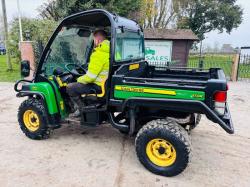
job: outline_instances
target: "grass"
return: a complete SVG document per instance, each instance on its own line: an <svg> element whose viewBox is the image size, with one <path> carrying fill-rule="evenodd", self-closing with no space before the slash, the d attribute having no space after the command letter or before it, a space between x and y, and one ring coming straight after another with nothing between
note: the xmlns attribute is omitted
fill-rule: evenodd
<svg viewBox="0 0 250 187"><path fill-rule="evenodd" d="M227 77L230 77L231 73L231 68L233 59L233 55L224 55L217 54L213 55L206 55L202 57L203 63L203 67L206 69L215 67L221 68L223 69ZM238 79L244 78L249 79L250 77L250 63L246 63L244 64L240 63L239 66L238 75ZM199 56L197 55L191 55L189 56L188 67L199 67Z"/></svg>
<svg viewBox="0 0 250 187"><path fill-rule="evenodd" d="M202 57L203 64L203 68L207 69L212 68L222 68L227 77L230 77L231 73L231 69L233 60L233 56L231 55L221 55L215 54L217 55L206 55ZM188 67L199 67L199 59L200 59L198 55L191 55L189 56Z"/></svg>
<svg viewBox="0 0 250 187"><path fill-rule="evenodd" d="M6 62L6 56L4 55L0 55L0 82L14 82L21 78L20 75L20 65L16 63L12 62L12 64L13 70L11 71L7 71L8 68Z"/></svg>
<svg viewBox="0 0 250 187"><path fill-rule="evenodd" d="M246 79L244 78L249 79L250 77L250 64L240 64L239 66L238 75L239 73L239 78L241 78Z"/></svg>
<svg viewBox="0 0 250 187"><path fill-rule="evenodd" d="M215 55L206 55L202 57L204 68L208 69L209 68L217 68L215 67L221 68L223 69L227 77L230 77L231 73L231 68L233 60L233 55L213 54ZM242 78L250 78L250 63L244 64L240 63L239 66L238 75L239 80ZM191 55L189 56L188 67L199 67L199 56L197 55Z"/></svg>
<svg viewBox="0 0 250 187"><path fill-rule="evenodd" d="M210 60L217 61L232 61L234 56L232 53L232 55L228 54L224 55L225 54L206 54L202 56L202 59L205 60L212 61ZM194 59L199 59L199 55L190 55L189 58Z"/></svg>
<svg viewBox="0 0 250 187"><path fill-rule="evenodd" d="M233 59L233 55L222 55L217 54L213 55L207 55L203 56L202 61L203 59L203 67L207 69L210 68L214 67L222 68L224 71L227 77L230 77L231 73L231 68ZM14 82L20 79L20 68L19 64L12 62L13 69L11 72L7 71L6 56L4 55L0 55L0 82ZM239 72L238 70L239 75L239 79L242 78L250 78L250 64L239 64ZM190 55L189 58L188 63L188 67L199 67L199 56L197 55Z"/></svg>

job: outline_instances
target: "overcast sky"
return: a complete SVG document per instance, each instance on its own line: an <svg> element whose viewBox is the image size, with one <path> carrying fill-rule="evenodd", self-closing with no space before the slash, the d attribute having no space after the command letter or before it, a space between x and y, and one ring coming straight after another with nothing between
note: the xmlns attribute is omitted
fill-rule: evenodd
<svg viewBox="0 0 250 187"><path fill-rule="evenodd" d="M37 9L41 4L42 6L43 2L47 2L47 0L19 0L20 4L20 8L22 13L22 15L30 17L37 17L38 13ZM6 4L6 7L8 20L9 22L13 17L17 17L17 0L5 0Z"/></svg>
<svg viewBox="0 0 250 187"><path fill-rule="evenodd" d="M230 35L226 33L218 34L218 31L214 31L207 34L205 39L204 44L209 45L212 47L215 45L219 45L220 46L223 44L231 44L235 47L248 46L250 46L250 31L249 33L250 27L250 1L248 0L237 0L237 4L241 5L244 10L243 21L243 22L240 26L240 27L232 31ZM38 13L37 9L42 3L48 1L46 0L19 0L21 9L22 15L30 17L37 17ZM6 0L6 5L8 20L10 21L12 18L17 16L17 6L16 1L18 0Z"/></svg>
<svg viewBox="0 0 250 187"><path fill-rule="evenodd" d="M235 47L248 46L250 46L250 1L248 0L238 0L237 2L243 9L244 14L243 15L243 21L241 25L236 29L233 30L230 35L226 33L218 34L218 31L213 31L207 34L206 37L207 37L204 42L205 43L209 44L212 47L218 42L220 45L225 43L226 44L231 44Z"/></svg>

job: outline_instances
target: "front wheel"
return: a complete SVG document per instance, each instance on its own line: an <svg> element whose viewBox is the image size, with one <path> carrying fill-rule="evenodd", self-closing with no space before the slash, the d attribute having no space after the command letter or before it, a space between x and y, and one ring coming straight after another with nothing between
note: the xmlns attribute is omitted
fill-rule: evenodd
<svg viewBox="0 0 250 187"><path fill-rule="evenodd" d="M43 104L41 101L34 98L32 98L25 100L20 106L18 112L18 119L19 125L24 134L28 137L32 139L38 140L45 139L49 137L50 131L48 127L47 117L47 113Z"/></svg>
<svg viewBox="0 0 250 187"><path fill-rule="evenodd" d="M189 162L190 158L191 146L191 142L187 132L186 132L184 128L172 120L166 119L159 120L154 120L149 122L141 128L137 135L135 143L137 156L142 164L150 171L156 174L166 176L173 176L177 175L183 171L187 166Z"/></svg>

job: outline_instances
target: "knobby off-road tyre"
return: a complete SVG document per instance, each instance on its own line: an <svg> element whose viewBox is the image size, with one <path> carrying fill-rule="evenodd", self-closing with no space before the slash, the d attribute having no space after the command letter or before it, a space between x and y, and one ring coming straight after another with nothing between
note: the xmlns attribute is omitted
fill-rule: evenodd
<svg viewBox="0 0 250 187"><path fill-rule="evenodd" d="M175 122L175 121L167 119L157 119L149 122L141 128L136 137L135 143L136 151L138 158L143 165L150 171L156 174L166 176L173 176L177 175L183 171L187 166L189 162L190 158L191 148L191 141L186 130L180 125Z"/></svg>
<svg viewBox="0 0 250 187"><path fill-rule="evenodd" d="M45 108L42 102L37 99L33 98L31 98L22 102L19 108L18 113L18 119L19 125L24 134L31 139L38 140L46 139L49 137L50 131L47 120L47 113Z"/></svg>

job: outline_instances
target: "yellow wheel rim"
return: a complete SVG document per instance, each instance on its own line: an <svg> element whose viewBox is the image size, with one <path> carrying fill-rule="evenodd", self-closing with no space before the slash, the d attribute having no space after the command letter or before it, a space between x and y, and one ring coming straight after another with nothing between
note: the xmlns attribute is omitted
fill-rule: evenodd
<svg viewBox="0 0 250 187"><path fill-rule="evenodd" d="M40 123L39 117L38 117L37 113L32 110L26 110L23 115L23 120L24 124L28 130L33 132L39 129Z"/></svg>
<svg viewBox="0 0 250 187"><path fill-rule="evenodd" d="M153 140L149 141L146 147L146 153L151 162L158 166L165 167L170 166L175 162L176 158L176 151L172 144L167 141L163 139L151 139Z"/></svg>

